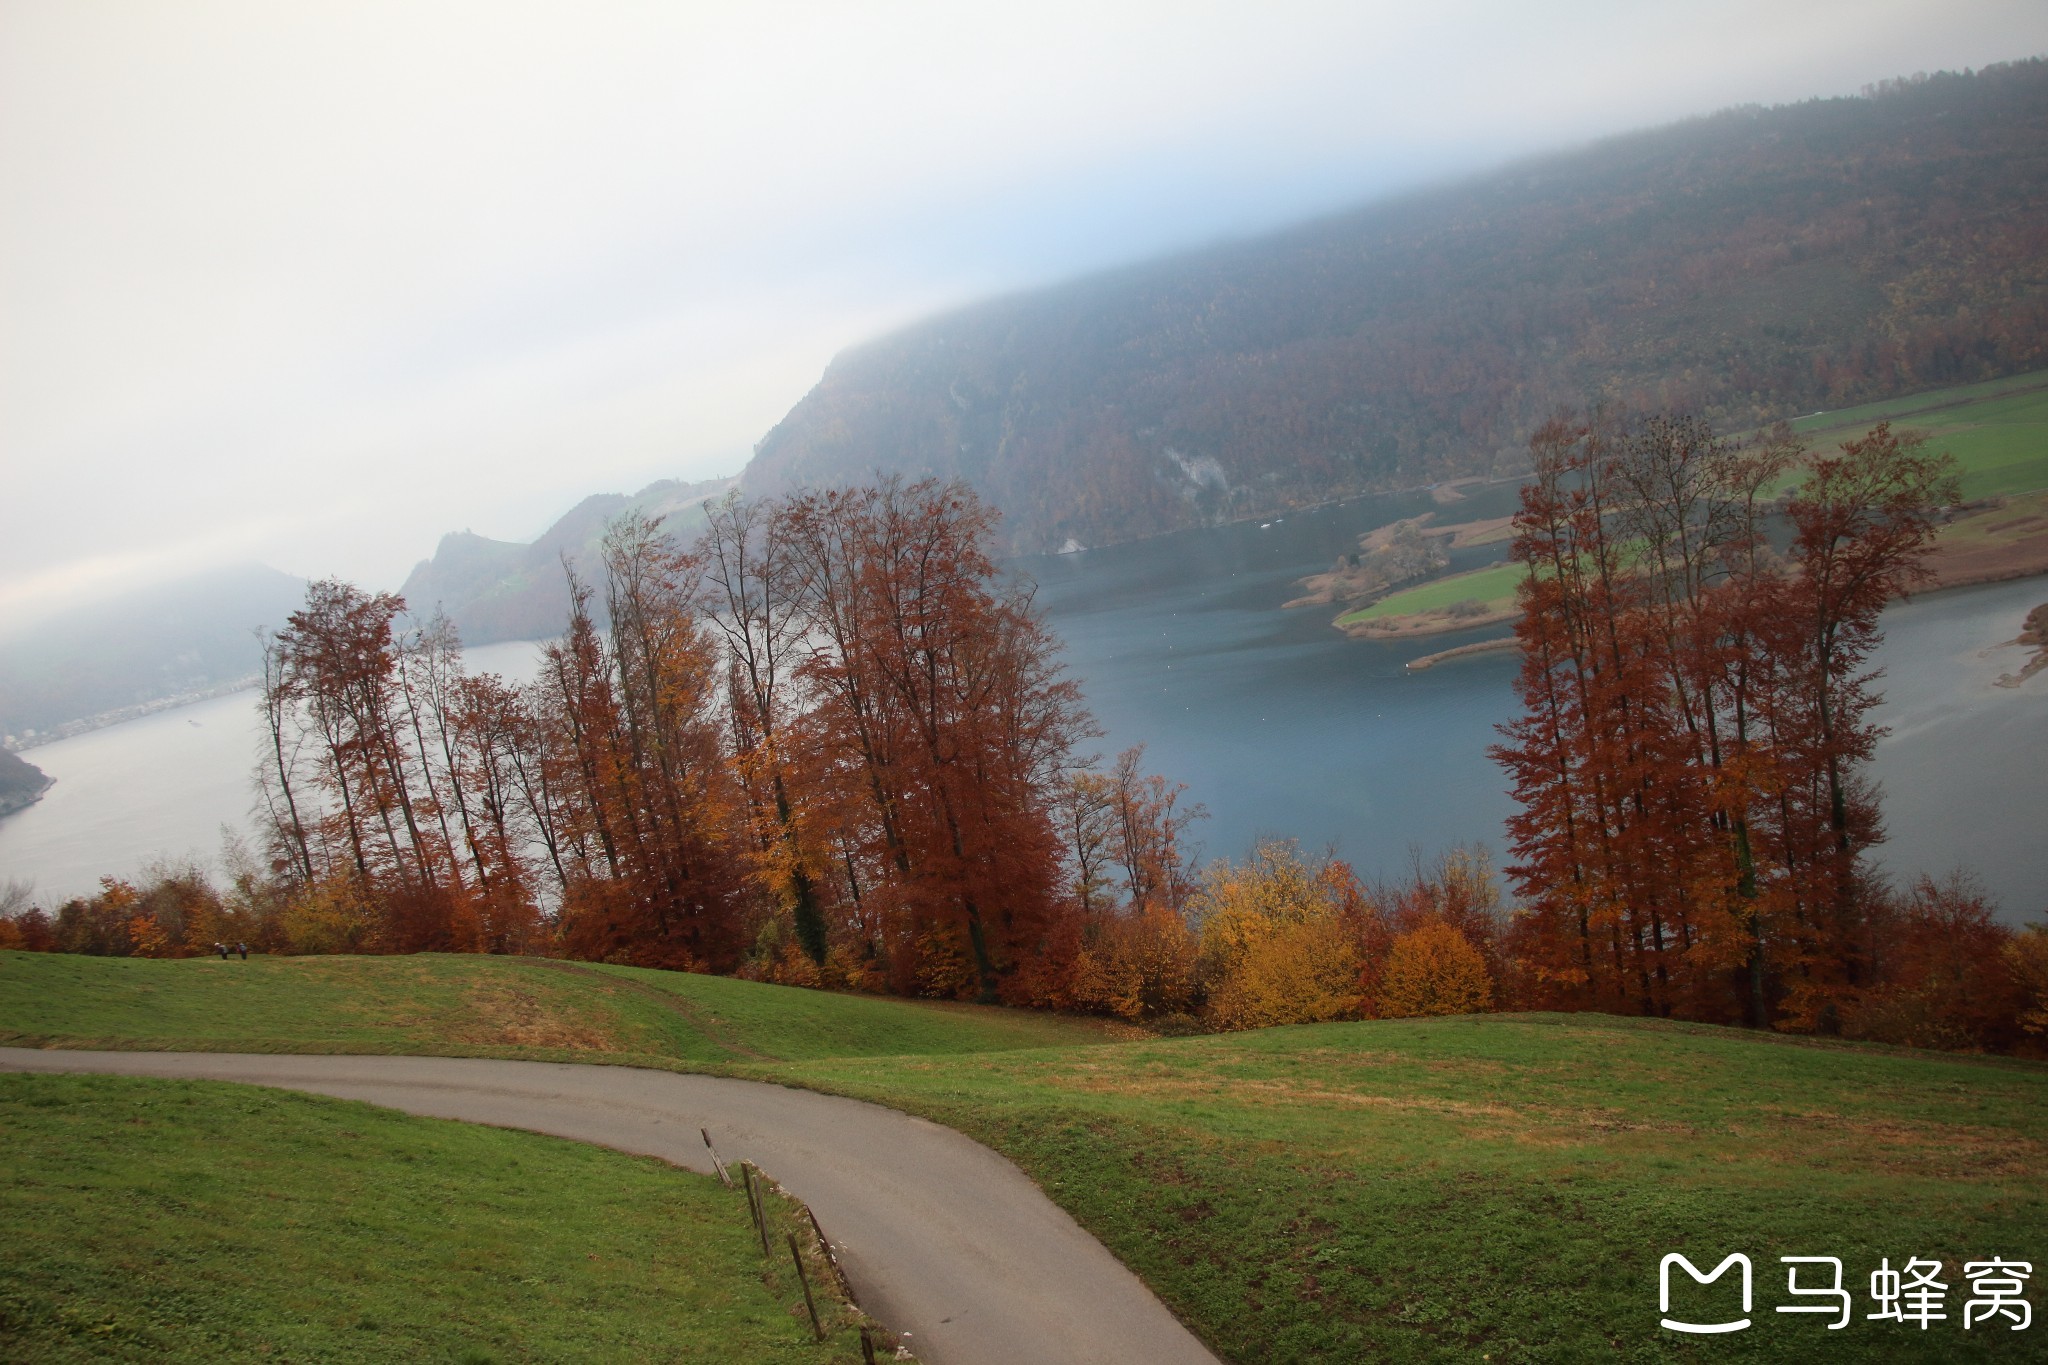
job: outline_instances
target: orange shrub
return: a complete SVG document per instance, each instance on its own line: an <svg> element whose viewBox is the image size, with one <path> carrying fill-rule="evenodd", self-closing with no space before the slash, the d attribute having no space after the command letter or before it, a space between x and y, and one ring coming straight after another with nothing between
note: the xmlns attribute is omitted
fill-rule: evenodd
<svg viewBox="0 0 2048 1365"><path fill-rule="evenodd" d="M1433 920L1394 940L1382 978L1377 1013L1383 1017L1433 1016L1480 1012L1491 1007L1494 986L1482 956L1461 931L1441 920Z"/></svg>
<svg viewBox="0 0 2048 1365"><path fill-rule="evenodd" d="M1282 922L1248 944L1236 959L1231 970L1210 993L1211 1020L1224 1029L1245 1029L1287 1024L1323 1022L1358 1016L1361 1002L1356 986L1360 965L1359 945L1345 924L1334 914L1299 921Z"/></svg>
<svg viewBox="0 0 2048 1365"><path fill-rule="evenodd" d="M1076 959L1073 990L1075 1004L1129 1019L1186 1012L1192 1002L1196 983L1197 942L1181 916L1161 903L1130 913L1103 918Z"/></svg>

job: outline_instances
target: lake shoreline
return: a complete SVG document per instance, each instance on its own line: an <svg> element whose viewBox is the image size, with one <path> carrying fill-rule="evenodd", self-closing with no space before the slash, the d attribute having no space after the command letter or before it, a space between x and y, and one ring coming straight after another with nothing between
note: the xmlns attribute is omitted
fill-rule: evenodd
<svg viewBox="0 0 2048 1365"><path fill-rule="evenodd" d="M1491 640L1472 643L1422 656L1404 665L1409 671L1422 671L1447 661L1476 655L1517 649L1519 645L1517 638L1512 635Z"/></svg>
<svg viewBox="0 0 2048 1365"><path fill-rule="evenodd" d="M2048 667L2048 602L2032 611L2020 636L2004 645L2034 645L2038 653L2015 674L2004 675L1995 685L2014 688ZM1449 660L1518 648L1518 640L1513 635L1466 644L1419 657L1404 665L1409 671L1422 671ZM2048 575L2048 567L2027 571L2008 571L1944 580L1911 596L1927 596ZM1520 621L1519 613L1506 613L1479 621L1447 627L1441 626L1382 633L1378 639L1408 638ZM1353 638L1376 638L1356 626L1345 630Z"/></svg>

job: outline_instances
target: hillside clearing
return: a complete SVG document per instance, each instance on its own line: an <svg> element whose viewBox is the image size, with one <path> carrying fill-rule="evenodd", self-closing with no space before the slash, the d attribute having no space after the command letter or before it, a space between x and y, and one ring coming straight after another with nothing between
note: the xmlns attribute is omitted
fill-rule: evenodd
<svg viewBox="0 0 2048 1365"><path fill-rule="evenodd" d="M1662 1255L1681 1251L1704 1265L1741 1250L1759 1266L1760 1325L1741 1344L1753 1358L1821 1361L2002 1359L2007 1343L1959 1329L1908 1335L1860 1321L1840 1333L1767 1312L1783 1298L1776 1256L1837 1255L1860 1286L1882 1258L1941 1258L1959 1285L1964 1260L2048 1258L2048 1067L1792 1041L1722 1029L1590 1016L1483 1016L1305 1027L1060 1054L1020 1053L972 1062L843 1061L774 1068L776 1078L887 1102L959 1128L1014 1158L1228 1357L1241 1360L1470 1359L1690 1358L1697 1347L1657 1328L1656 1281Z"/></svg>
<svg viewBox="0 0 2048 1365"><path fill-rule="evenodd" d="M1782 1296L1775 1256L1835 1255L1858 1287L1882 1258L1937 1257L1960 1287L1962 1262L1991 1256L2048 1261L2048 1067L1600 1016L1523 1015L1329 1025L1107 1046L832 1056L833 1007L805 1016L798 1006L840 998L722 982L758 1016L707 996L716 1018L800 1061L721 1060L715 1070L882 1102L957 1128L1014 1159L1226 1357L1241 1360L1465 1359L1576 1360L1592 1355L1684 1360L1708 1348L1657 1328L1656 1265L1670 1251L1702 1263L1742 1250L1758 1265L1759 1325L1742 1340L1745 1355L1785 1360L2006 1359L2014 1346L1951 1321L1925 1333L1860 1320L1840 1332L1767 1312ZM118 982L121 964L75 958L81 974ZM61 998L38 1016L46 1039L64 1037ZM987 1030L986 1015L941 1010L952 1028ZM15 1027L20 993L0 990L0 1027ZM561 981L598 990L606 973L563 972ZM0 982L13 981L24 955L4 956ZM292 1024L280 1014L271 1026L288 1043Z"/></svg>

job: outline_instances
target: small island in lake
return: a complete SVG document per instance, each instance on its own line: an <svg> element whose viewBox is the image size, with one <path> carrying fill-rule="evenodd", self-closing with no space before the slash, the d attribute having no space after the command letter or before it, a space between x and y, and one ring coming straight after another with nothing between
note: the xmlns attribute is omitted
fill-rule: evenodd
<svg viewBox="0 0 2048 1365"><path fill-rule="evenodd" d="M1995 686L2016 688L2035 674L2048 668L2048 603L2042 603L2030 612L2018 637L2008 644L2034 647L2034 654L2017 673L2003 675L1995 681Z"/></svg>
<svg viewBox="0 0 2048 1365"><path fill-rule="evenodd" d="M1496 565L1445 577L1450 550L1502 542L1512 537L1511 516L1440 526L1432 525L1433 512L1383 525L1360 537L1358 552L1342 556L1331 570L1301 579L1308 593L1284 603L1284 608L1317 605L1340 605L1344 609L1333 624L1353 635L1427 634L1492 622L1473 617L1504 619L1487 599L1499 585L1492 580L1508 565Z"/></svg>
<svg viewBox="0 0 2048 1365"><path fill-rule="evenodd" d="M5 816L25 808L41 798L54 781L38 768L9 751L0 750L0 816Z"/></svg>

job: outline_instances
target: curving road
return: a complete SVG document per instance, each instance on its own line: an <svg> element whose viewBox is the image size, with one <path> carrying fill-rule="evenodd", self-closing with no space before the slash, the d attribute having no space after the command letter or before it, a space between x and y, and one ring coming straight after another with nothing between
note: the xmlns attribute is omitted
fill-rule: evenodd
<svg viewBox="0 0 2048 1365"><path fill-rule="evenodd" d="M876 1105L764 1083L618 1067L452 1058L93 1052L0 1048L0 1070L86 1072L255 1083L354 1099L425 1115L530 1130L652 1156L698 1171L711 1171L698 1129L708 1127L725 1161L750 1160L811 1206L831 1240L861 1306L897 1331L928 1365L1042 1365L1046 1362L1101 1362L1105 1365L1214 1365L1215 1359L1143 1284L1009 1161L950 1129Z"/></svg>

